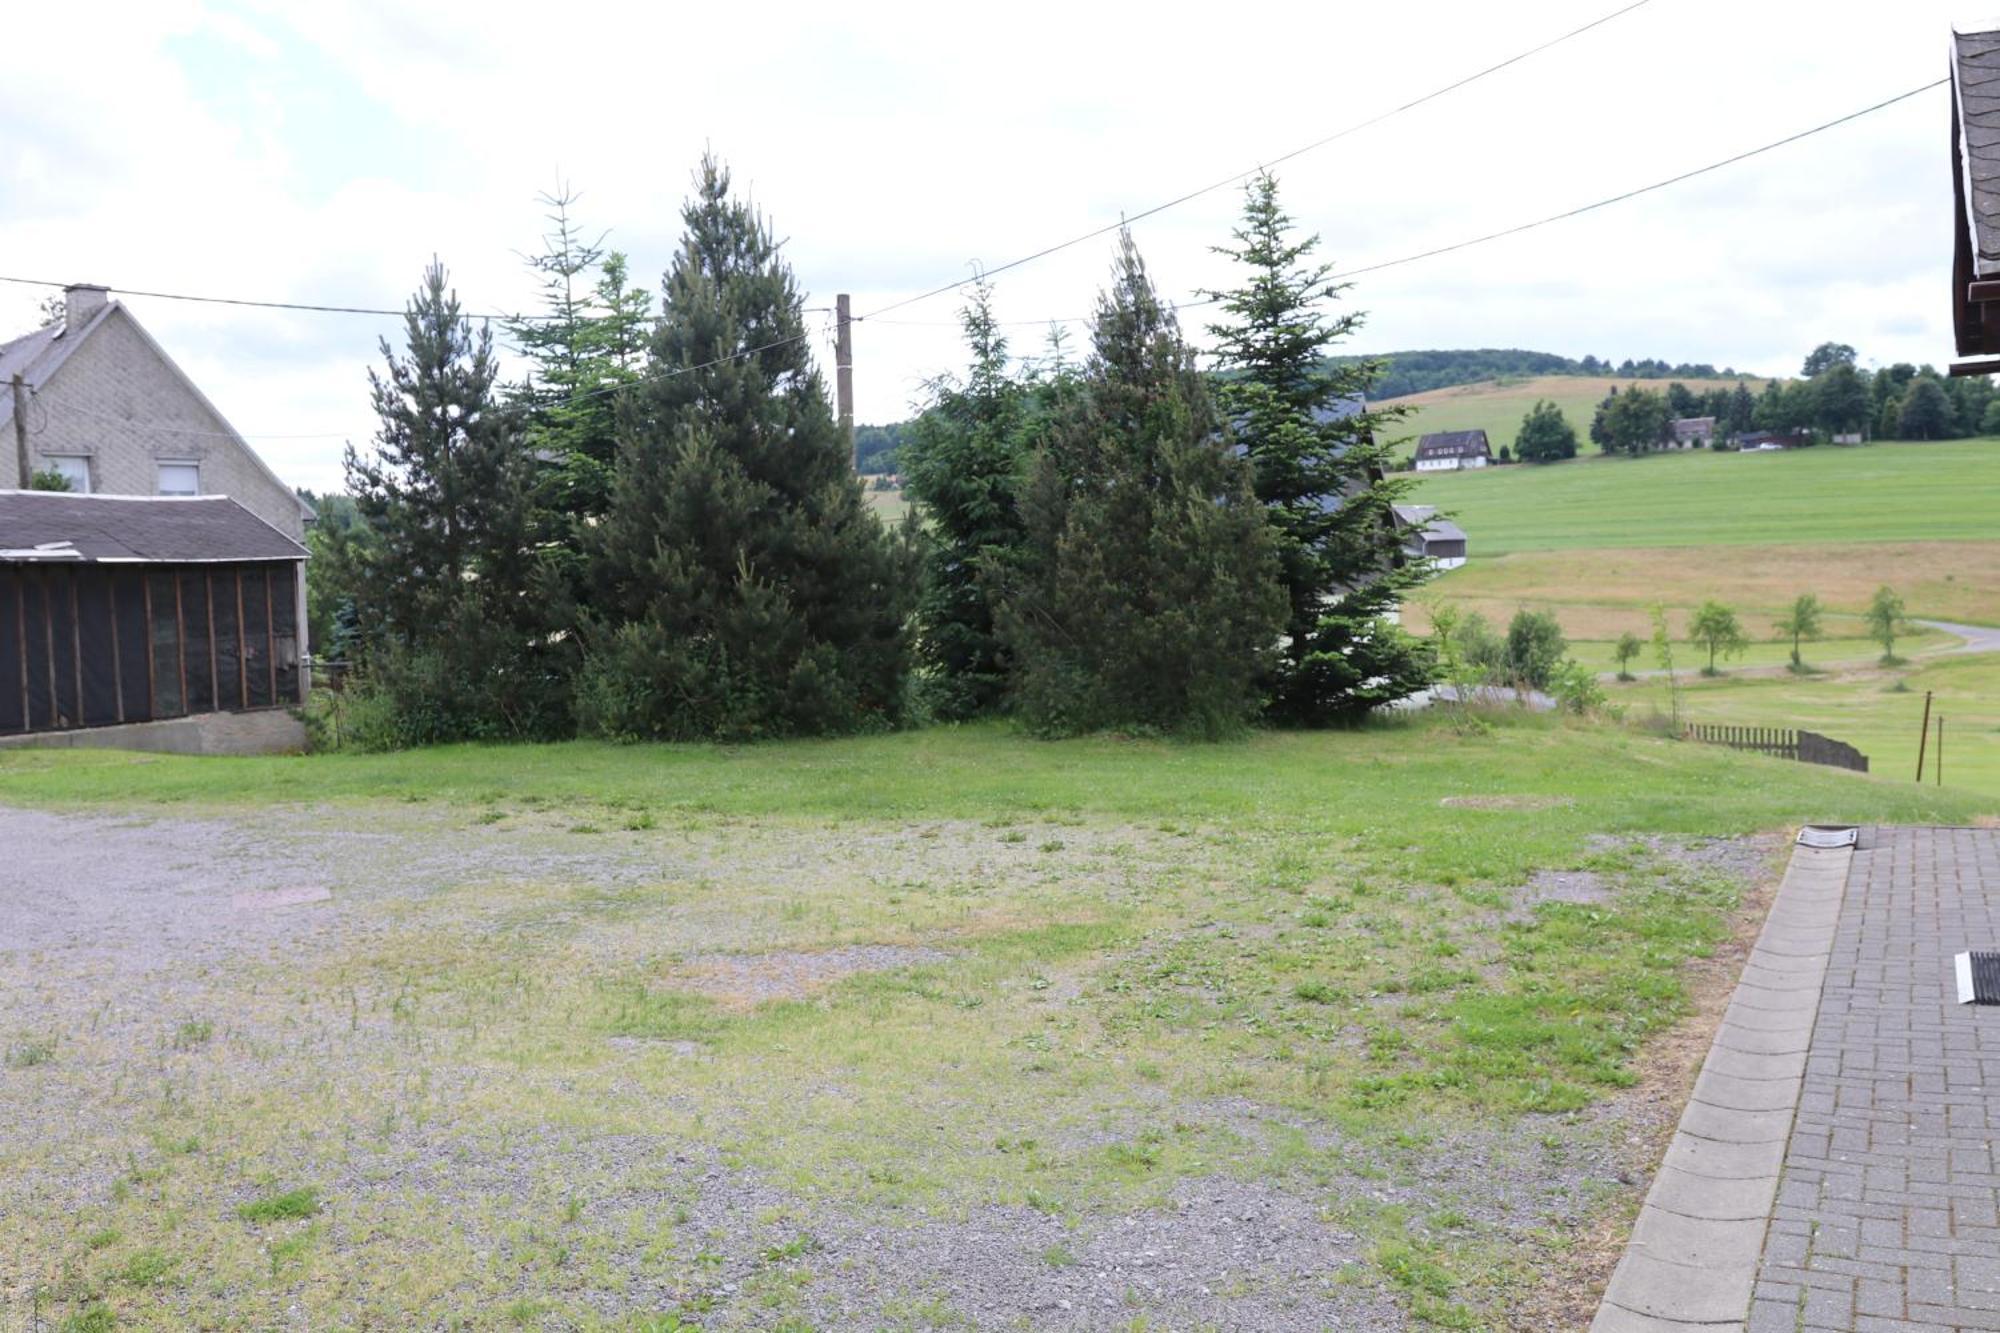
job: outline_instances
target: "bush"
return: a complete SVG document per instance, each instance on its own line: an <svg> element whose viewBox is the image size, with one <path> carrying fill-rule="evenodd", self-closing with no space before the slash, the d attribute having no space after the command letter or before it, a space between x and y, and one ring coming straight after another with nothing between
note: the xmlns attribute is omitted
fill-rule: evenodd
<svg viewBox="0 0 2000 1333"><path fill-rule="evenodd" d="M1454 636L1458 661L1481 683L1492 684L1504 680L1507 669L1507 645L1484 616L1475 611L1466 613L1456 627Z"/></svg>
<svg viewBox="0 0 2000 1333"><path fill-rule="evenodd" d="M1572 659L1564 658L1552 672L1547 686L1562 711L1579 715L1597 714L1606 710L1607 696L1595 672Z"/></svg>
<svg viewBox="0 0 2000 1333"><path fill-rule="evenodd" d="M1510 623L1505 644L1505 678L1518 686L1547 691L1567 649L1567 642L1559 623L1551 613L1523 610L1517 612Z"/></svg>

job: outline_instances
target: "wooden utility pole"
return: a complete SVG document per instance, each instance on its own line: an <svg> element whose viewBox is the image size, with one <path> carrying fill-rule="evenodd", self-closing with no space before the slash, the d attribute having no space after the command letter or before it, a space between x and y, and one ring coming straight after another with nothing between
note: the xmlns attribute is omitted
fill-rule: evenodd
<svg viewBox="0 0 2000 1333"><path fill-rule="evenodd" d="M1930 730L1932 691L1926 691L1922 723L1920 727L1920 739L1916 779L1920 785L1923 778L1927 744Z"/></svg>
<svg viewBox="0 0 2000 1333"><path fill-rule="evenodd" d="M29 490L31 483L31 472L26 419L27 415L27 393L22 375L17 373L12 376L13 423L17 449L18 475L16 485L18 489Z"/></svg>
<svg viewBox="0 0 2000 1333"><path fill-rule="evenodd" d="M836 397L840 429L849 449L852 466L859 474L859 460L854 425L851 320L850 295L840 293L836 298L837 329L836 340Z"/></svg>
<svg viewBox="0 0 2000 1333"><path fill-rule="evenodd" d="M1934 763L1935 785L1942 786L1942 757L1944 745L1944 717L1941 713L1937 718L1936 726L1937 730Z"/></svg>

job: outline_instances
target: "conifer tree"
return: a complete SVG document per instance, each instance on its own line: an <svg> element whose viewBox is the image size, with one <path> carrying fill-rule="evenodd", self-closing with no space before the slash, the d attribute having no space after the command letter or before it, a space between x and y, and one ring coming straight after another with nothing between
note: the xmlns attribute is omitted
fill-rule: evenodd
<svg viewBox="0 0 2000 1333"><path fill-rule="evenodd" d="M343 589L353 600L358 651L393 715L387 742L408 743L476 736L549 734L563 713L559 685L535 659L531 527L527 459L516 419L496 393L498 365L489 328L472 328L440 263L432 263L405 314L406 351L399 355L383 340L384 371L370 371L371 396L380 424L370 451L347 447L344 470L359 522L328 545Z"/></svg>
<svg viewBox="0 0 2000 1333"><path fill-rule="evenodd" d="M665 279L663 308L643 383L628 391L622 412L617 468L606 519L595 535L600 581L586 636L588 660L579 690L579 718L591 730L619 737L738 738L846 731L898 721L902 699L910 562L867 507L811 357L796 283L762 214L730 194L728 172L705 156L683 215L686 234Z"/></svg>
<svg viewBox="0 0 2000 1333"><path fill-rule="evenodd" d="M999 627L1014 661L1016 704L1030 727L1044 734L1069 734L1117 727L1215 737L1240 729L1257 711L1258 688L1284 617L1267 522L1252 492L1247 464L1237 456L1173 315L1162 308L1129 233L1122 233L1113 282L1099 300L1090 354L1072 400L1038 445L1020 498L1027 540L1014 560L988 570L1001 592Z"/></svg>
<svg viewBox="0 0 2000 1333"><path fill-rule="evenodd" d="M1393 473L1390 446L1381 434L1397 417L1365 409L1365 395L1380 363L1331 360L1330 349L1361 326L1361 312L1331 313L1330 305L1348 285L1330 280L1330 267L1312 261L1318 237L1295 237L1293 222L1280 206L1275 178L1262 173L1246 187L1245 212L1232 247L1216 247L1247 269L1242 287L1217 295L1229 318L1213 327L1222 376L1216 392L1254 472L1255 493L1270 517L1287 605L1284 640L1267 685L1269 716L1292 725L1321 725L1354 719L1373 707L1413 694L1431 683L1430 653L1386 619L1429 574L1421 563L1403 561L1393 506L1407 493L1411 482Z"/></svg>
<svg viewBox="0 0 2000 1333"><path fill-rule="evenodd" d="M947 376L933 383L931 403L911 425L898 457L906 493L929 522L918 608L918 652L925 668L925 693L933 714L956 721L993 711L1002 704L1008 680L1006 653L995 625L991 582L980 573L991 560L1004 560L1021 546L1024 531L1016 498L1025 450L1026 386L1010 377L1007 344L993 315L991 287L977 282L960 316L971 361L963 380Z"/></svg>

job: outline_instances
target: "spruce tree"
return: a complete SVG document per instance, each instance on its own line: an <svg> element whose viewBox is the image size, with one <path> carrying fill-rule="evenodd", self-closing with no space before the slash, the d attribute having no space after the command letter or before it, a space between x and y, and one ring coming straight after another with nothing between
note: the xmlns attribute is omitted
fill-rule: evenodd
<svg viewBox="0 0 2000 1333"><path fill-rule="evenodd" d="M897 458L907 496L921 508L929 528L918 614L918 648L930 710L941 719L959 720L994 711L1002 704L1008 680L1007 656L995 624L991 582L980 571L1018 550L1025 534L1016 498L1023 463L1027 394L1024 384L1010 377L1007 344L993 315L990 285L978 282L960 316L971 360L963 380L947 376L933 383L930 404L910 426Z"/></svg>
<svg viewBox="0 0 2000 1333"><path fill-rule="evenodd" d="M382 741L408 743L476 736L543 735L561 725L560 683L538 659L528 460L516 419L496 393L498 365L489 328L475 330L462 311L441 264L433 262L405 314L406 351L399 355L383 340L384 371L370 371L371 398L381 425L368 453L349 446L344 457L347 483L359 522L327 543L343 592L353 599L357 648L392 717Z"/></svg>
<svg viewBox="0 0 2000 1333"><path fill-rule="evenodd" d="M579 691L580 718L589 729L619 737L740 738L848 731L898 721L902 700L910 563L866 505L809 349L800 292L761 213L731 197L727 172L714 158L704 158L683 215L686 234L664 282L663 308L643 383L626 393L610 508L594 536L600 582L585 638L589 659Z"/></svg>
<svg viewBox="0 0 2000 1333"><path fill-rule="evenodd" d="M1260 174L1247 186L1243 222L1234 230L1235 247L1216 247L1247 269L1242 287L1217 295L1229 318L1212 327L1222 374L1217 392L1235 435L1253 467L1255 491L1272 523L1286 605L1284 639L1267 684L1269 715L1291 725L1322 725L1354 719L1374 707L1415 693L1431 683L1430 652L1387 619L1429 573L1423 564L1403 560L1394 509L1412 483L1396 474L1384 431L1397 417L1365 408L1365 394L1381 365L1372 361L1333 362L1330 350L1362 325L1362 313L1329 309L1347 285L1330 280L1331 267L1311 261L1319 237L1297 238L1270 174Z"/></svg>
<svg viewBox="0 0 2000 1333"><path fill-rule="evenodd" d="M988 568L1001 593L999 628L1014 659L1015 701L1029 727L1046 735L1120 728L1213 737L1240 730L1258 709L1258 687L1284 619L1269 527L1252 491L1248 466L1237 454L1173 316L1161 306L1129 233L1122 233L1113 283L1099 300L1091 353L1070 402L1039 443L1020 497L1026 540L1014 560Z"/></svg>

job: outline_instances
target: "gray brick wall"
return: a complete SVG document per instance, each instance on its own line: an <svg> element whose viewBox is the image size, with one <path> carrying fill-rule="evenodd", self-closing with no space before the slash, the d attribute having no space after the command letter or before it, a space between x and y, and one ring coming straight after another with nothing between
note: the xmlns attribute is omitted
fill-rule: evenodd
<svg viewBox="0 0 2000 1333"><path fill-rule="evenodd" d="M209 409L140 331L122 306L101 324L37 393L28 413L31 461L38 468L57 455L89 457L93 492L148 495L157 494L157 464L166 459L198 462L202 493L228 495L287 535L303 541L303 517L292 491L271 477L217 413ZM0 452L0 489L21 486L12 438Z"/></svg>

